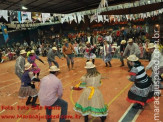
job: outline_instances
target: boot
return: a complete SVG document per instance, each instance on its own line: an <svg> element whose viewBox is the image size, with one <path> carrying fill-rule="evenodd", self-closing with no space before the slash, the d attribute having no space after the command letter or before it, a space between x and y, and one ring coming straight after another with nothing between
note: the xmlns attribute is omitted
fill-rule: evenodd
<svg viewBox="0 0 163 122"><path fill-rule="evenodd" d="M109 62L108 62L110 67L112 67L110 60Z"/></svg>
<svg viewBox="0 0 163 122"><path fill-rule="evenodd" d="M92 63L94 64L95 63L95 59L92 59Z"/></svg>
<svg viewBox="0 0 163 122"><path fill-rule="evenodd" d="M102 116L101 118L100 116L101 122L104 122L106 120L106 116Z"/></svg>
<svg viewBox="0 0 163 122"><path fill-rule="evenodd" d="M26 105L28 105L32 103L33 102L30 102L32 98L33 97L29 96L26 102Z"/></svg>
<svg viewBox="0 0 163 122"><path fill-rule="evenodd" d="M123 61L120 67L123 67L124 66L124 62Z"/></svg>
<svg viewBox="0 0 163 122"><path fill-rule="evenodd" d="M68 65L68 68L70 72L70 65Z"/></svg>
<svg viewBox="0 0 163 122"><path fill-rule="evenodd" d="M40 72L37 73L37 78L39 78L39 76Z"/></svg>
<svg viewBox="0 0 163 122"><path fill-rule="evenodd" d="M32 107L40 106L38 105L40 104L36 104L36 103L38 96L34 97L33 98L32 103Z"/></svg>
<svg viewBox="0 0 163 122"><path fill-rule="evenodd" d="M106 66L104 67L108 67L108 64L106 63L105 62Z"/></svg>
<svg viewBox="0 0 163 122"><path fill-rule="evenodd" d="M88 115L86 116L84 116L84 122L88 122Z"/></svg>
<svg viewBox="0 0 163 122"><path fill-rule="evenodd" d="M70 64L72 65L72 70L74 70L74 64Z"/></svg>
<svg viewBox="0 0 163 122"><path fill-rule="evenodd" d="M140 104L134 104L133 108L136 109L143 109L143 106Z"/></svg>

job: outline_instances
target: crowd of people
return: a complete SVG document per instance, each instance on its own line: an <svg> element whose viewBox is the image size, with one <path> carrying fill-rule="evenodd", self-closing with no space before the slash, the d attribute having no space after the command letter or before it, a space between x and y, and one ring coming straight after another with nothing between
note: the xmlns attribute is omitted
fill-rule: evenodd
<svg viewBox="0 0 163 122"><path fill-rule="evenodd" d="M87 70L87 73L81 77L81 83L75 86L71 87L72 90L79 90L84 89L79 99L74 106L74 110L82 114L84 117L85 122L88 122L88 115L91 115L95 117L100 117L102 122L105 121L108 114L108 107L104 104L104 100L102 94L98 88L101 84L101 75L96 68L95 61L97 57L102 57L103 60L106 67L113 67L111 62L113 57L119 57L121 63L121 67L125 66L124 59L127 59L127 64L129 69L130 75L127 79L134 83L128 93L127 101L135 104L134 105L133 108L138 109L143 109L146 103L154 101L154 96L153 85L155 80L154 77L154 60L156 60L154 55L158 50L159 54L159 62L160 62L158 70L159 72L159 78L163 81L163 43L162 45L163 40L161 38L158 44L153 44L151 39L147 39L147 34L142 30L131 30L127 32L124 28L115 32L110 31L106 31L98 33L87 33L89 34L82 33L74 34L76 35L69 34L66 39L62 39L57 36L56 40L51 43L45 40L36 42L31 41L30 46L25 40L23 44L15 44L16 47L10 48L10 52L15 52L18 58L16 60L15 71L16 75L20 78L21 82L21 86L19 92L19 98L29 97L27 98L26 105L32 104L32 108L33 107L37 106L36 101L39 96L40 106L55 106L57 105L61 107L61 113L60 122L65 122L67 119L62 117L67 115L68 103L62 99L63 90L61 81L58 77L59 67L59 63L55 60L55 56L58 56L62 61L62 55L66 58L68 70L74 70L74 56L81 56L86 58L86 64L84 68ZM41 79L41 83L39 77L40 69L35 61L36 59L45 64L38 55L46 56L49 67L49 74ZM142 65L140 59L145 58L149 60L149 64L146 68ZM40 84L39 93L35 87L35 82L39 82ZM146 71L150 69L152 68L152 76L147 76ZM46 111L46 115L51 117L51 111L47 107ZM0 59L3 60L4 52L5 50L0 51ZM163 85L158 81L159 88L162 89ZM47 122L51 122L51 118L47 118ZM25 63L25 57L27 57L28 63ZM161 92L157 95L160 96Z"/></svg>
<svg viewBox="0 0 163 122"><path fill-rule="evenodd" d="M141 53L140 58L150 59L150 56L147 49L148 43L153 42L152 38L149 37L148 33L144 31L145 29L139 27L137 28L131 28L125 27L127 28L122 28L116 31L104 29L95 30L79 32L69 33L66 34L69 42L71 43L74 48L75 52L75 56L84 56L84 54L87 41L88 42L93 46L95 47L94 50L96 57L102 57L103 46L104 42L105 41L110 44L113 48L114 57L120 57L120 50L121 40L128 40L129 38L133 38L134 42L137 43L140 49ZM33 41L27 42L25 39L24 42L15 42L11 44L13 45L1 46L0 49L1 58L1 63L5 61L12 60L19 56L20 50L24 49L24 50L28 51L29 50L33 50L35 51L37 55L47 56L49 49L55 46L60 52L62 55L62 49L63 41L65 37L65 35L61 34L56 34L56 36L49 37L51 38L51 39L44 37L35 42Z"/></svg>

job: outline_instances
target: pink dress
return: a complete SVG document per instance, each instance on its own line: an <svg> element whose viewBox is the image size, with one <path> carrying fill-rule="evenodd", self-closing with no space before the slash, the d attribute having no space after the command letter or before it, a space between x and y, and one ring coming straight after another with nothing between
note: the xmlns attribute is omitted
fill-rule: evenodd
<svg viewBox="0 0 163 122"><path fill-rule="evenodd" d="M40 70L35 62L36 59L38 59L40 58L36 55L32 55L34 56L29 56L28 58L28 62L31 63L33 68L32 67L32 72L36 74L40 72Z"/></svg>

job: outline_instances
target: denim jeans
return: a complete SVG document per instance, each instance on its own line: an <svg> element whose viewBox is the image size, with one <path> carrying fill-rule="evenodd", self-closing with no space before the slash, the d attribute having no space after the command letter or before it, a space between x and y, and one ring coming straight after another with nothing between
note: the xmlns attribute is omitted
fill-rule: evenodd
<svg viewBox="0 0 163 122"><path fill-rule="evenodd" d="M67 58L67 64L69 67L70 64L70 60L72 65L74 64L73 55L74 54L68 54L66 60Z"/></svg>
<svg viewBox="0 0 163 122"><path fill-rule="evenodd" d="M58 98L53 105L50 106L60 106L61 108L61 113L59 122L65 122L65 118L62 116L66 116L67 115L68 103L62 99ZM48 106L46 109L46 115L50 117L48 119L47 117L47 122L51 122L51 117L50 119L51 114L51 110L53 109L48 109Z"/></svg>
<svg viewBox="0 0 163 122"><path fill-rule="evenodd" d="M56 65L59 69L59 65L56 61L52 61L53 62L50 61L48 61L49 65L50 68L52 66L52 62L55 64L53 65Z"/></svg>

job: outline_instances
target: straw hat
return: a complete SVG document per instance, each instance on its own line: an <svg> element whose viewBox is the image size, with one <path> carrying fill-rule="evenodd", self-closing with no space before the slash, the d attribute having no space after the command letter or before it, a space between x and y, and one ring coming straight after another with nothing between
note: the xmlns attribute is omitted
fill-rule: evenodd
<svg viewBox="0 0 163 122"><path fill-rule="evenodd" d="M90 44L90 42L86 42L86 45Z"/></svg>
<svg viewBox="0 0 163 122"><path fill-rule="evenodd" d="M131 38L127 41L129 42L133 42L133 39Z"/></svg>
<svg viewBox="0 0 163 122"><path fill-rule="evenodd" d="M163 77L163 72L161 75L162 79Z"/></svg>
<svg viewBox="0 0 163 122"><path fill-rule="evenodd" d="M57 50L57 48L56 47L52 47L52 50Z"/></svg>
<svg viewBox="0 0 163 122"><path fill-rule="evenodd" d="M87 62L85 67L83 68L89 69L97 67L91 62Z"/></svg>
<svg viewBox="0 0 163 122"><path fill-rule="evenodd" d="M122 44L126 44L126 40L122 40L121 43Z"/></svg>
<svg viewBox="0 0 163 122"><path fill-rule="evenodd" d="M149 43L148 45L148 49L155 48L155 47L154 43Z"/></svg>
<svg viewBox="0 0 163 122"><path fill-rule="evenodd" d="M25 54L27 52L25 50L21 50L20 53L21 54Z"/></svg>
<svg viewBox="0 0 163 122"><path fill-rule="evenodd" d="M146 39L145 42L150 42L150 40L148 39Z"/></svg>
<svg viewBox="0 0 163 122"><path fill-rule="evenodd" d="M33 51L32 49L30 53L35 53L34 49Z"/></svg>
<svg viewBox="0 0 163 122"><path fill-rule="evenodd" d="M127 59L130 61L138 61L139 59L139 58L135 56L137 55L130 55Z"/></svg>
<svg viewBox="0 0 163 122"><path fill-rule="evenodd" d="M49 71L54 72L61 70L60 69L56 67L58 66L51 66L49 70Z"/></svg>
<svg viewBox="0 0 163 122"><path fill-rule="evenodd" d="M29 70L32 66L32 64L28 63L26 63L25 66L25 70Z"/></svg>

